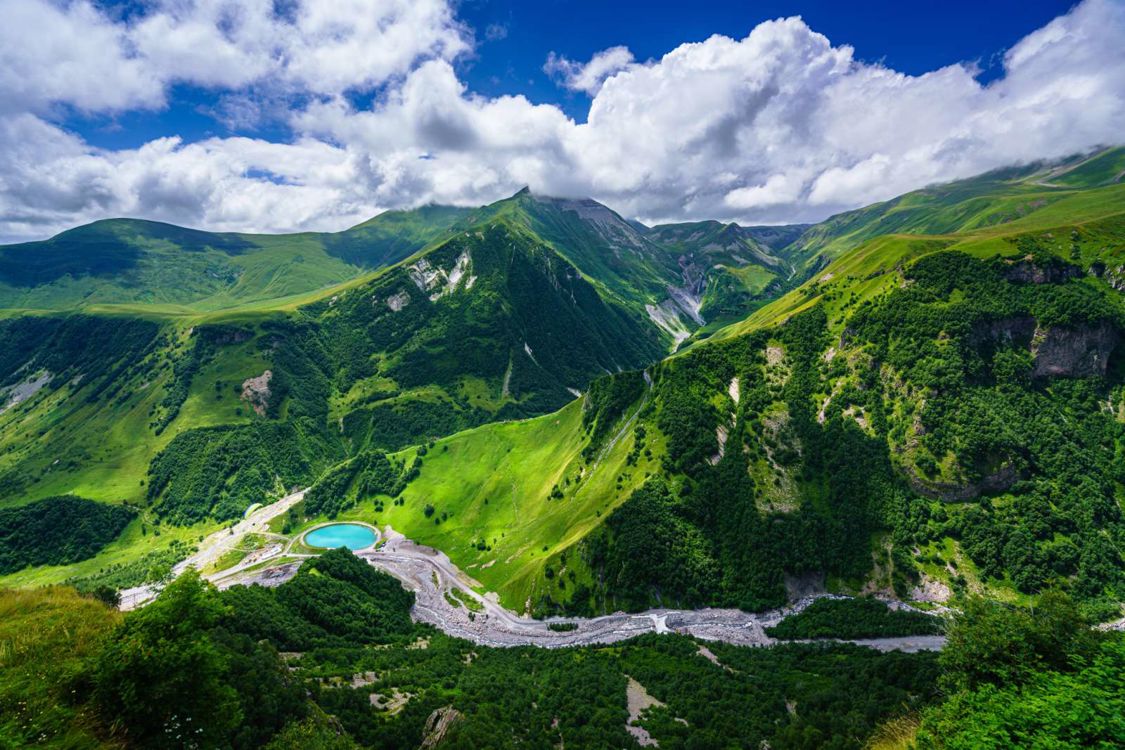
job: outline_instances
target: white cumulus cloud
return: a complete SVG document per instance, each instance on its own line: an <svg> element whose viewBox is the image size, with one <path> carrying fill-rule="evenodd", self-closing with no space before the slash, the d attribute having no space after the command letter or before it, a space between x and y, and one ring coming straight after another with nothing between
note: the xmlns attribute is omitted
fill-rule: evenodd
<svg viewBox="0 0 1125 750"><path fill-rule="evenodd" d="M565 87L571 90L584 92L592 96L598 93L606 79L634 64L634 56L626 46L616 46L598 52L586 63L576 62L550 51L543 71L555 78Z"/></svg>
<svg viewBox="0 0 1125 750"><path fill-rule="evenodd" d="M811 221L924 186L1016 163L1059 157L1125 139L1125 1L1087 0L1009 49L1000 78L982 85L972 64L955 64L917 76L856 60L850 47L822 36L797 17L761 23L742 39L717 35L639 64L624 47L605 50L583 65L556 56L550 70L566 86L592 95L586 119L577 123L558 107L517 96L485 97L470 90L457 73L457 60L472 48L472 33L458 22L451 6L439 0L294 3L280 16L269 1L168 0L116 19L83 2L0 0L6 24L0 30L0 238L39 237L81 222L113 215L144 216L209 228L257 230L338 229L383 209L439 202L476 205L503 197L526 185L543 194L594 196L628 215L651 221L714 218L752 223ZM175 81L220 89L215 115L236 124L280 116L290 133L283 143L237 136L185 143L173 133L134 149L95 149L59 124L58 107L114 111L163 106ZM373 92L372 104L357 109L349 90ZM25 41L44 19L53 25L36 45Z"/></svg>

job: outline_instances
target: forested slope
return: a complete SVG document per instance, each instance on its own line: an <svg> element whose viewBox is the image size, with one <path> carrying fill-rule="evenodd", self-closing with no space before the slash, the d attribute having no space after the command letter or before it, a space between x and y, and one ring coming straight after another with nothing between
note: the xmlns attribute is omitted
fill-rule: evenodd
<svg viewBox="0 0 1125 750"><path fill-rule="evenodd" d="M525 476L489 446L500 441L518 455L525 441L539 445L549 417L499 433L488 428L436 443L402 505L380 514L421 540L445 549L515 606L592 612L657 605L766 607L810 586L946 599L978 592L1018 602L1051 587L1068 588L1090 613L1108 618L1118 611L1123 583L1120 456L1123 444L1121 336L1125 328L1119 292L1125 192L1115 186L1068 194L1039 211L994 227L938 237L891 237L866 244L748 320L648 370L596 382L583 401L581 421L562 411L552 422L561 430L535 476ZM472 456L484 476L510 477L523 511L509 520L504 481L447 490L441 476L457 461L444 456ZM450 517L437 526L414 520L424 496L443 498L436 506ZM519 545L499 532L517 523ZM565 532L554 519L570 518Z"/></svg>

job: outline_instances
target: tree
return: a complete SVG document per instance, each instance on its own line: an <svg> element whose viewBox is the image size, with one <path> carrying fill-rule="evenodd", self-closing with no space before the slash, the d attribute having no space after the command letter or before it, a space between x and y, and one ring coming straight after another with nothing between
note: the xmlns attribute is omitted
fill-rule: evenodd
<svg viewBox="0 0 1125 750"><path fill-rule="evenodd" d="M107 723L121 727L131 743L141 747L195 746L206 747L224 744L223 739L242 719L237 690L225 681L229 666L228 656L211 640L210 631L225 611L217 592L191 568L163 591L153 604L130 614L95 661L93 671L94 699Z"/></svg>
<svg viewBox="0 0 1125 750"><path fill-rule="evenodd" d="M943 687L948 691L969 690L988 684L1001 686L1022 684L1033 674L1044 669L1065 670L1094 651L1097 645L1097 635L1090 629L1073 601L1065 593L1053 591L1042 594L1036 607L1023 609L980 598L967 600L963 615L956 619L948 632L948 640L941 657Z"/></svg>

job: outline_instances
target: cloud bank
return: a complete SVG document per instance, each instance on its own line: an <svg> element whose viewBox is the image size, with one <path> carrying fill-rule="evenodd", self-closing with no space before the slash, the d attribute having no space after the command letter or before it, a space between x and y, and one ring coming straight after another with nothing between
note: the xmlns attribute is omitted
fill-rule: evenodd
<svg viewBox="0 0 1125 750"><path fill-rule="evenodd" d="M0 239L39 238L88 220L127 214L218 230L275 231L342 228L385 209L436 202L474 205L504 197L525 185L545 194L593 196L630 216L653 222L713 218L751 223L810 221L924 186L1010 164L1066 155L1125 139L1125 0L1087 0L1013 46L1005 55L1003 77L982 86L971 64L957 64L914 77L856 59L847 44L835 44L796 17L761 23L741 40L722 36L679 46L658 59L638 63L625 47L610 48L583 64L552 54L545 67L562 86L591 96L586 122L575 122L558 107L517 96L483 97L465 88L456 67L475 50L475 39L446 0L294 0L280 14L272 1L170 0L115 14L84 1L0 0L0 211ZM282 142L243 136L184 142L174 132L133 149L97 149L64 127L68 114L161 110L182 84L212 92L220 115L236 126L268 115L281 119L289 136Z"/></svg>

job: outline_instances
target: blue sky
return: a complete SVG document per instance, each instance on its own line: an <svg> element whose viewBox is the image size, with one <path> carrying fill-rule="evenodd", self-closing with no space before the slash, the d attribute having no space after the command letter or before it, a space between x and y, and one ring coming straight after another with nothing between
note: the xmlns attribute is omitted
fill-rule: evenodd
<svg viewBox="0 0 1125 750"><path fill-rule="evenodd" d="M752 224L813 221L933 183L965 177L1000 166L1057 158L1122 141L1125 108L1125 0L942 2L565 2L554 0L0 0L0 241L41 238L79 223L114 216L134 216L217 230L277 231L341 229L383 210L435 202L480 206L527 186L542 194L595 197L630 217L652 222L711 218Z"/></svg>
<svg viewBox="0 0 1125 750"><path fill-rule="evenodd" d="M701 0L686 3L667 0L602 2L559 0L526 1L510 0L468 0L461 5L460 15L482 34L490 27L503 28L506 34L501 40L483 43L478 58L466 64L463 76L476 90L486 94L522 93L538 101L555 101L576 119L584 119L590 98L580 95L563 96L542 69L547 52L554 51L573 59L587 59L600 50L617 45L627 45L638 59L658 58L681 43L703 41L714 33L740 38L763 20L800 15L811 27L836 42L852 45L859 59L882 62L897 70L915 75L961 61L980 61L983 81L1001 73L999 55L1015 42L1069 9L1074 3L1067 0L962 0L909 2L881 0L858 2L720 2Z"/></svg>
<svg viewBox="0 0 1125 750"><path fill-rule="evenodd" d="M602 2L586 0L464 0L456 15L474 31L479 48L456 64L459 74L472 91L485 95L523 94L533 101L556 104L578 122L585 121L591 96L563 89L542 69L550 51L577 60L586 60L600 50L619 45L628 46L638 60L660 57L684 42L701 42L715 33L740 38L762 21L796 15L830 39L853 46L859 59L880 63L913 76L958 62L974 62L982 68L978 79L987 82L1002 73L1002 53L1018 40L1069 9L1074 4L1065 0L1006 0L903 3L873 0L861 3L823 2L720 2L701 0L688 4L666 0ZM158 111L139 111L91 116L71 112L64 122L92 144L109 148L136 147L153 138L174 133L191 140L238 132L280 139L288 134L283 122L258 123L254 128L229 128L207 113L214 107L217 91L191 86L175 87L169 106ZM356 104L368 104L377 92L364 91L351 93Z"/></svg>

